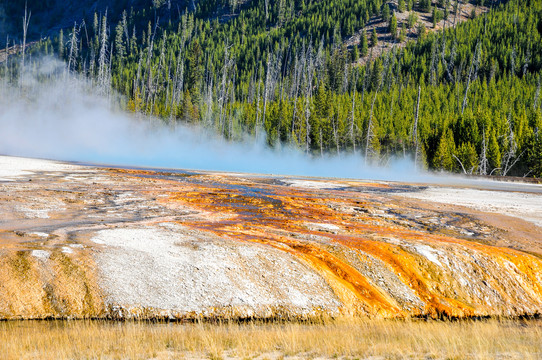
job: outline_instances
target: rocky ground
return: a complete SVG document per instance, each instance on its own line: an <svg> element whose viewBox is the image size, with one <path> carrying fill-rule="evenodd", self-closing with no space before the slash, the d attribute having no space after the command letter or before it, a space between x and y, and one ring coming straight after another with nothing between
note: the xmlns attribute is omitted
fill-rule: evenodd
<svg viewBox="0 0 542 360"><path fill-rule="evenodd" d="M0 157L0 318L180 318L305 318L314 316L347 314L377 317L441 316L538 315L542 310L542 186L517 184L463 185L436 185L327 179L313 179L199 172L131 170L82 166L42 160Z"/></svg>

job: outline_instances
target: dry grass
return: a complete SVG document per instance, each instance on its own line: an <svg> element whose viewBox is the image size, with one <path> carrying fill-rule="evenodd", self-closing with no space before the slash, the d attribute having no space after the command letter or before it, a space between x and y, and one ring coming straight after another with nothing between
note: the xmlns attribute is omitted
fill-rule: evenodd
<svg viewBox="0 0 542 360"><path fill-rule="evenodd" d="M266 359L299 358L396 359L538 359L542 358L542 322L502 320L447 322L364 320L343 319L316 323L271 323L180 324L176 323L161 324L128 322L124 323L93 321L50 321L36 322L28 321L0 323L0 357L4 359L89 359L176 358L246 359L251 358Z"/></svg>

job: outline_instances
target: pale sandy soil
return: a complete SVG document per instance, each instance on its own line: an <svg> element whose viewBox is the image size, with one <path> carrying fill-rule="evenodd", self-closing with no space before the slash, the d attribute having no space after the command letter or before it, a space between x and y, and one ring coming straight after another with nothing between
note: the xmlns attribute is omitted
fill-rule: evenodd
<svg viewBox="0 0 542 360"><path fill-rule="evenodd" d="M73 171L77 169L80 170L83 168L64 163L48 160L35 159L18 157L4 156L0 155L0 181L12 181L17 177L31 174L37 172L49 172L66 171L70 170Z"/></svg>
<svg viewBox="0 0 542 360"><path fill-rule="evenodd" d="M449 187L430 187L419 192L402 193L401 196L445 204L465 206L484 212L494 213L521 218L542 227L542 194L530 192L496 191Z"/></svg>

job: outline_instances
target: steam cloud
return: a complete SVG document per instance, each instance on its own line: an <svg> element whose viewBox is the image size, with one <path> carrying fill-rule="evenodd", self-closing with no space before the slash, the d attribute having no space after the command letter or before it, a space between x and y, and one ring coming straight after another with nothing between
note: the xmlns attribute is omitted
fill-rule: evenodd
<svg viewBox="0 0 542 360"><path fill-rule="evenodd" d="M295 149L274 150L257 141L229 142L194 128L178 125L173 129L157 119L153 121L139 119L114 108L109 100L102 96L85 80L65 73L65 64L52 58L41 59L37 70L27 71L19 86L0 84L0 153L8 155L34 157L91 163L159 168L211 170L221 171L310 176L410 181L427 180L427 174L417 174L411 161L405 160L393 162L386 168L366 167L360 154L354 155L318 158L313 158ZM38 79L48 78L47 82Z"/></svg>

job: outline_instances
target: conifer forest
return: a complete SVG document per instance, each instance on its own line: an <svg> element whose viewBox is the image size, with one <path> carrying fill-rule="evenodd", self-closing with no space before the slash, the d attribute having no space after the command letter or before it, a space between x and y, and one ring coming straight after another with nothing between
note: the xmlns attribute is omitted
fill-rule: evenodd
<svg viewBox="0 0 542 360"><path fill-rule="evenodd" d="M193 0L111 1L103 7L83 11L78 18L54 13L55 1L29 0L26 5L20 0L0 7L5 29L14 31L2 41L0 76L4 81L14 82L25 60L45 53L64 59L69 71L87 77L104 96L117 92L123 95L122 105L126 110L173 128L180 124L203 128L233 142L250 137L264 141L270 148L293 147L314 157L355 154L368 163L384 165L393 158L413 158L416 168L479 175L542 177L542 0L397 0ZM33 23L35 13L49 12L51 24ZM15 57L7 55L17 49Z"/></svg>

